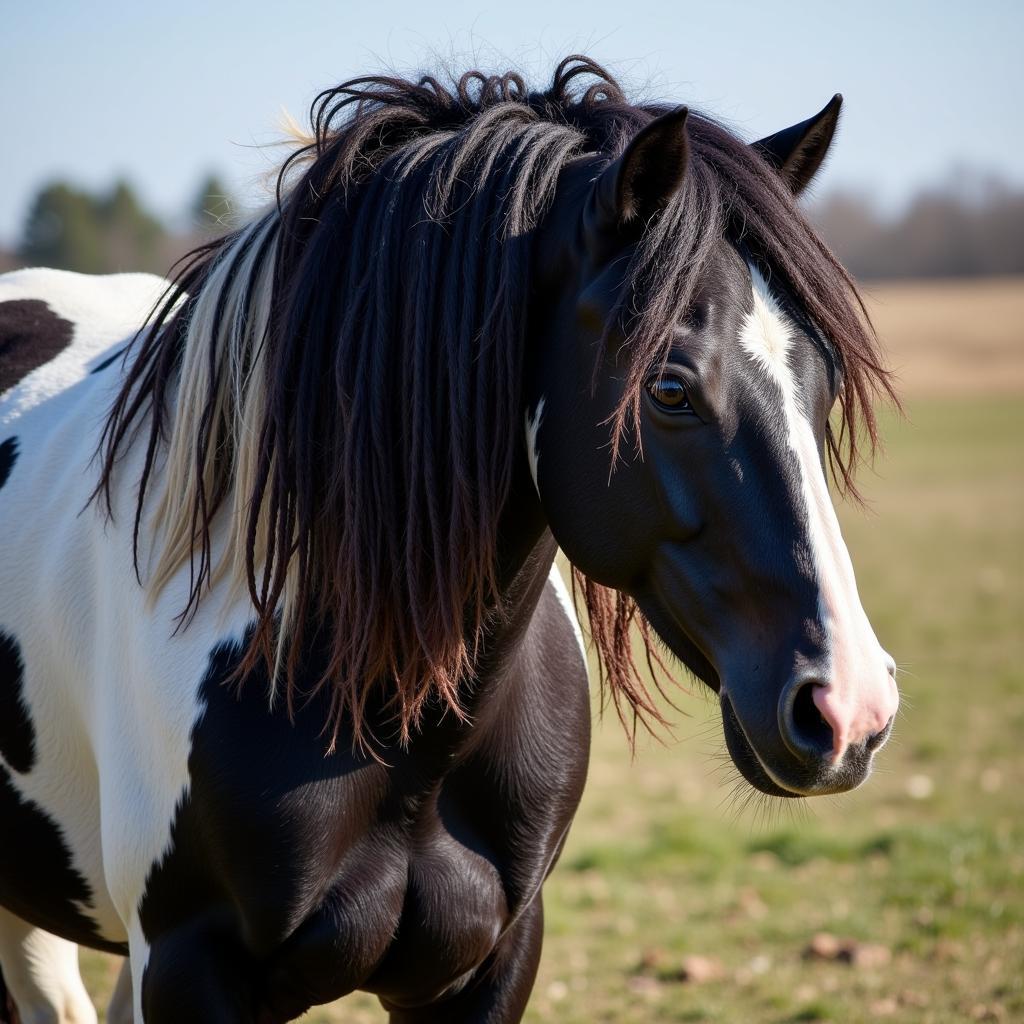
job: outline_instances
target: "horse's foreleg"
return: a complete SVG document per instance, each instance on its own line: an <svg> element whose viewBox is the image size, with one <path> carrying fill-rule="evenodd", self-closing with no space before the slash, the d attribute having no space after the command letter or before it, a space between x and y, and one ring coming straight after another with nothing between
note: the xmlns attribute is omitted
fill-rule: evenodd
<svg viewBox="0 0 1024 1024"><path fill-rule="evenodd" d="M10 999L16 1011L12 1018L24 1024L96 1024L97 1016L79 975L77 946L31 925L0 907L0 964ZM6 1007L0 1007L0 1021L8 1011Z"/></svg>
<svg viewBox="0 0 1024 1024"><path fill-rule="evenodd" d="M17 1012L4 980L2 970L0 966L0 1024L19 1024L16 1018Z"/></svg>
<svg viewBox="0 0 1024 1024"><path fill-rule="evenodd" d="M478 970L473 981L453 997L427 1006L410 1009L388 1006L390 1024L516 1024L521 1020L532 990L540 958L543 930L543 913L540 893L501 940L497 948Z"/></svg>
<svg viewBox="0 0 1024 1024"><path fill-rule="evenodd" d="M234 940L203 922L196 922L155 939L145 955L145 967L141 974L141 987L136 997L143 1018L135 1024L263 1024L257 1016L252 964ZM134 945L131 952L132 960L137 959Z"/></svg>
<svg viewBox="0 0 1024 1024"><path fill-rule="evenodd" d="M134 1024L134 1016L132 994L131 966L129 960L125 959L122 964L115 988L108 1006L106 1017L106 1024Z"/></svg>

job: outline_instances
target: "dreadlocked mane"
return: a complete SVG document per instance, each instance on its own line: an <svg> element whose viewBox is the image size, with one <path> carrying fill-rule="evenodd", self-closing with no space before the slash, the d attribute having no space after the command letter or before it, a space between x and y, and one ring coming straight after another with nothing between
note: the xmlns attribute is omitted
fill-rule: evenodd
<svg viewBox="0 0 1024 1024"><path fill-rule="evenodd" d="M293 708L303 642L329 622L329 662L316 688L329 687L331 747L344 720L362 744L367 693L383 686L405 740L433 698L460 714L459 686L470 676L488 619L501 606L496 581L497 524L509 494L521 422L521 382L534 237L566 162L585 153L615 158L639 129L668 107L630 104L612 76L587 58L572 56L560 63L546 92L529 91L520 75L469 72L448 86L432 75L413 81L381 76L354 79L321 94L311 107L311 136L281 168L275 206L234 232L193 251L182 263L160 305L132 343L123 385L107 420L100 447L101 474L96 493L111 514L111 479L127 445L146 439L134 524L136 571L147 496L161 471L161 488L147 526L160 541L146 584L152 596L187 563L192 587L179 626L186 628L205 592L224 575L253 601L256 623L239 674L264 661ZM634 254L619 316L627 332L628 388L610 426L612 465L626 436L637 437L641 390L650 367L662 364L704 264L723 233L746 246L783 281L832 347L843 376L838 426L826 436L830 460L842 485L851 486L861 425L874 446L873 393L891 391L866 314L848 275L801 216L781 179L751 147L708 118L691 116L688 176L679 196L650 226ZM607 689L625 725L662 720L634 657L633 628L639 624L648 666L662 667L651 631L631 600L577 575ZM212 533L216 516L223 515L228 539L215 556Z"/></svg>

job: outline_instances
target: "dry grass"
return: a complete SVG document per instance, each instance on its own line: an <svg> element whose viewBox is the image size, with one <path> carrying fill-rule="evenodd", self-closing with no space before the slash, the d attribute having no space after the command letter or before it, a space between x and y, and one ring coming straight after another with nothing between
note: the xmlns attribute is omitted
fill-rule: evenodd
<svg viewBox="0 0 1024 1024"><path fill-rule="evenodd" d="M868 284L864 289L869 311L898 378L901 390L910 397L950 395L1010 394L1024 392L1024 278L1012 277L978 281L952 280Z"/></svg>

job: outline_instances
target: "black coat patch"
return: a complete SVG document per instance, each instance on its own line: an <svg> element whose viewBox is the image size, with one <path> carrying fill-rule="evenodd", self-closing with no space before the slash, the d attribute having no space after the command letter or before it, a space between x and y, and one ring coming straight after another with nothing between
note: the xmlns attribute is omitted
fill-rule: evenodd
<svg viewBox="0 0 1024 1024"><path fill-rule="evenodd" d="M189 791L176 812L167 855L150 871L139 910L143 933L151 940L217 908L235 905L246 908L248 938L259 953L270 952L291 928L297 890L324 882L336 865L323 863L323 837L314 838L315 825L330 821L357 837L373 818L372 813L356 814L357 794L375 810L388 785L382 768L343 750L326 758L321 731L327 708L318 696L299 709L292 723L282 705L268 715L266 675L258 668L239 692L227 684L240 659L239 647L229 642L214 647L199 693L206 709L192 732L189 762ZM330 845L335 858L341 839L333 836ZM360 960L355 951L349 951L349 959Z"/></svg>
<svg viewBox="0 0 1024 1024"><path fill-rule="evenodd" d="M24 667L18 643L7 633L0 631L0 755L16 771L23 774L30 771L35 762L35 737L33 725L22 696Z"/></svg>
<svg viewBox="0 0 1024 1024"><path fill-rule="evenodd" d="M18 455L18 441L16 437L11 437L0 443L0 489L4 486L17 459Z"/></svg>
<svg viewBox="0 0 1024 1024"><path fill-rule="evenodd" d="M0 394L14 386L31 371L53 359L70 344L73 336L73 324L54 313L45 302L35 299L0 301Z"/></svg>
<svg viewBox="0 0 1024 1024"><path fill-rule="evenodd" d="M405 1006L430 1002L459 984L496 949L503 926L533 899L561 843L582 791L589 731L589 701L569 623L559 613L551 630L532 625L526 645L532 650L504 664L503 677L479 684L467 706L471 714L501 691L503 711L470 728L436 706L411 744L376 747L381 762L351 751L350 734L342 733L335 753L324 757L323 727L330 699L323 689L298 706L291 721L281 701L268 712L266 675L258 667L238 694L231 680L241 648L229 642L214 648L198 692L205 709L191 733L188 792L176 810L166 855L148 873L139 918L152 950L142 986L143 1007L157 1021L193 1019L195 1006L213 999L205 984L261 1007L267 1020L289 1019L360 987ZM368 699L367 722L376 737L394 734L394 722L383 692ZM315 647L300 668L301 678L318 678L327 652ZM557 597L545 593L547 619L556 614ZM196 994L185 999L181 989L187 976ZM488 730L477 745L475 728ZM481 1014L450 1019L485 1019Z"/></svg>
<svg viewBox="0 0 1024 1024"><path fill-rule="evenodd" d="M3 840L0 844L0 904L30 923L80 944L124 955L128 954L126 944L112 943L99 936L95 923L79 908L91 905L92 895L89 884L74 867L71 854L56 823L36 805L21 798L6 769L0 767L0 820L3 824Z"/></svg>

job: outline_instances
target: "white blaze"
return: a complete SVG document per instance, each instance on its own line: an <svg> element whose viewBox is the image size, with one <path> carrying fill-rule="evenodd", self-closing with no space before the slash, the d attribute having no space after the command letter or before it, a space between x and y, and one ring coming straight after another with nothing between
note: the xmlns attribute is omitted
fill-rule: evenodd
<svg viewBox="0 0 1024 1024"><path fill-rule="evenodd" d="M819 614L831 660L824 685L815 687L814 702L834 731L833 757L837 761L850 743L858 743L883 729L896 710L898 697L892 674L892 659L881 649L859 599L853 568L832 503L811 424L802 409L788 357L795 331L759 271L752 266L753 307L746 317L739 336L742 348L780 390L788 446L795 456L808 523L808 538L819 595Z"/></svg>

